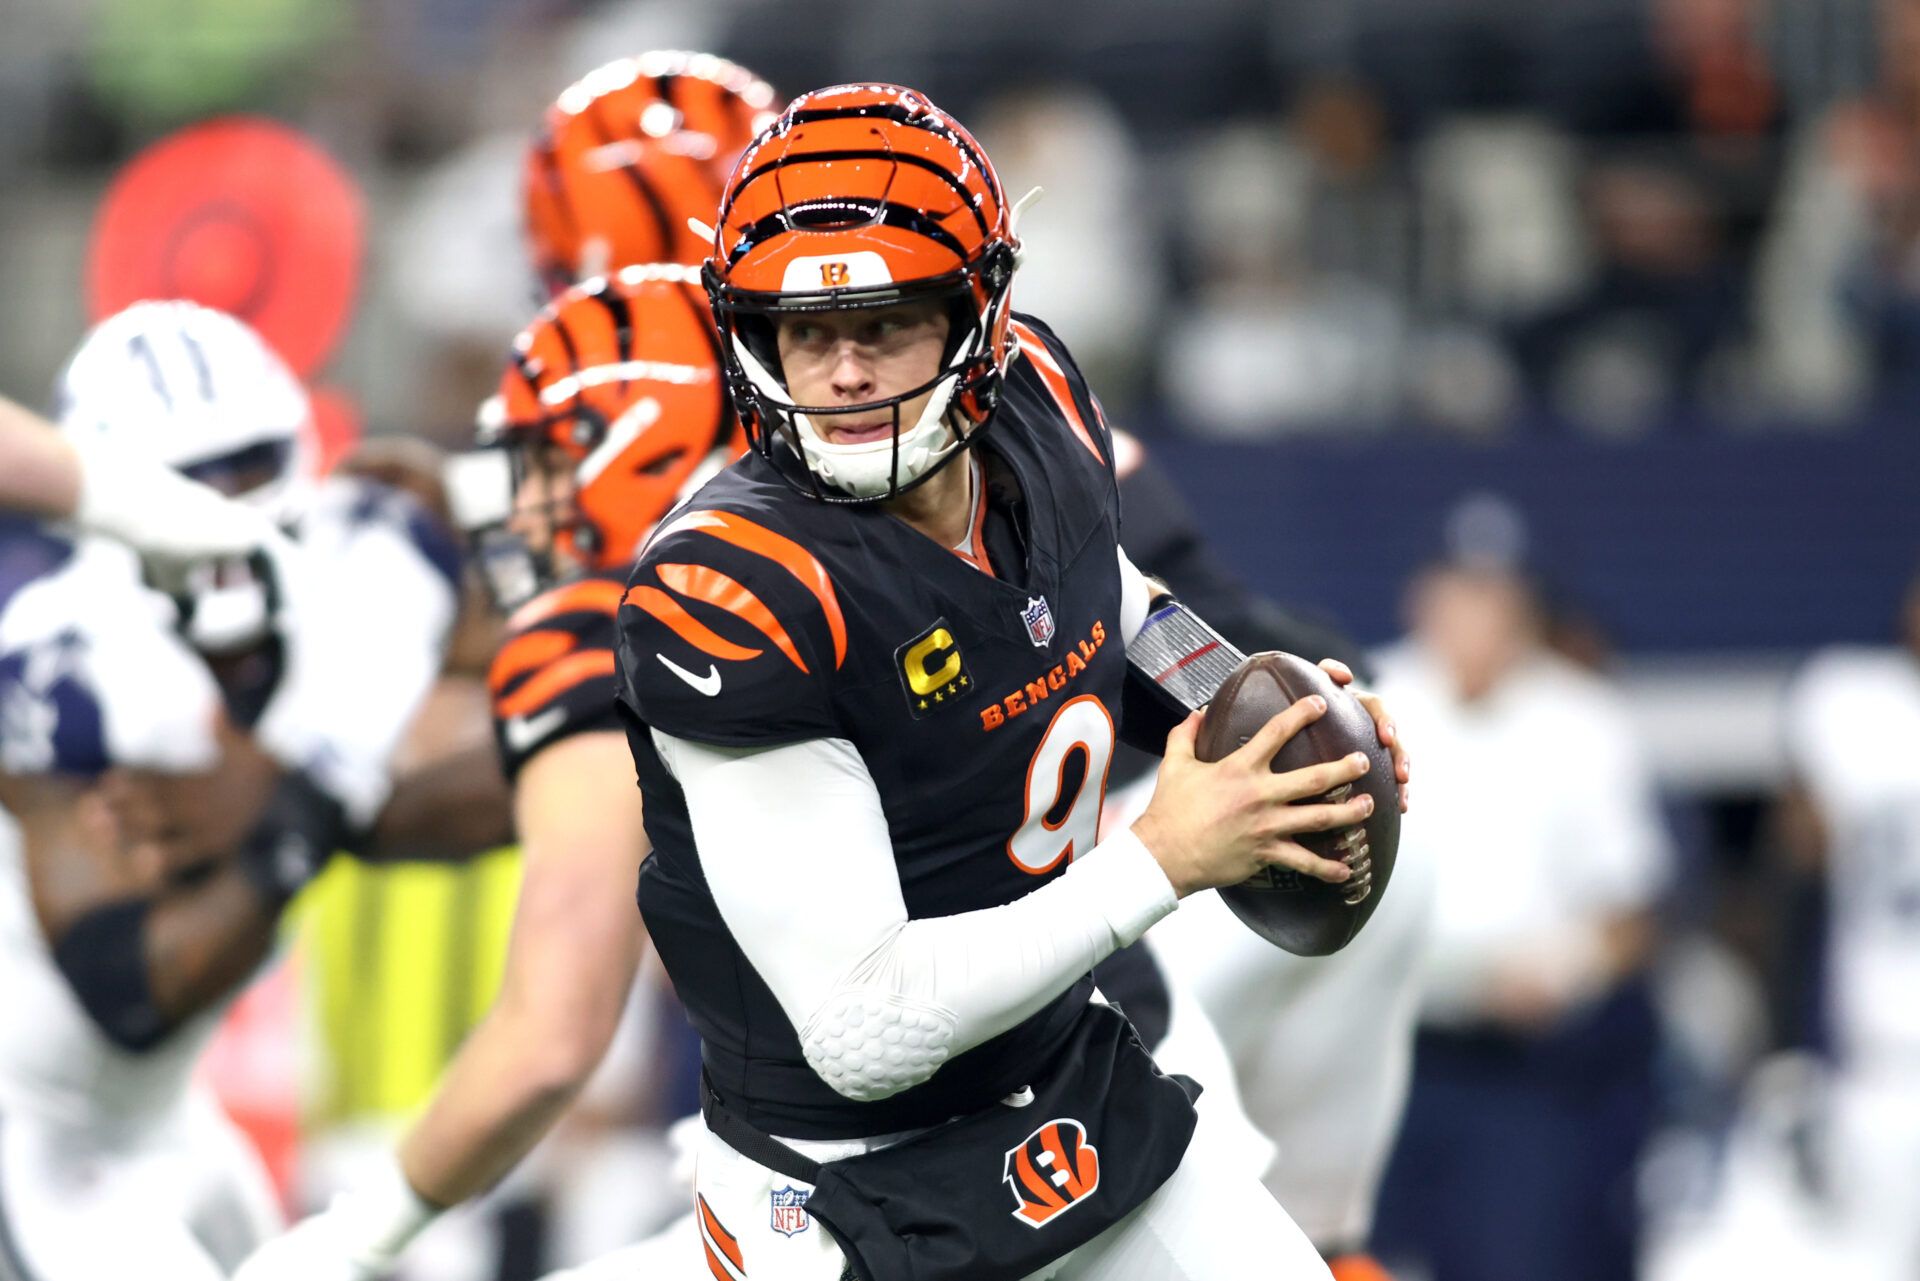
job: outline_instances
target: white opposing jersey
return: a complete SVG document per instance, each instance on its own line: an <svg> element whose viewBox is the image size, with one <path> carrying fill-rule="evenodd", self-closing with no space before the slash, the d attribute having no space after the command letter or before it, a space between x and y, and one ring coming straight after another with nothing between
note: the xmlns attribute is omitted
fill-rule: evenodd
<svg viewBox="0 0 1920 1281"><path fill-rule="evenodd" d="M1501 969L1524 956L1543 966L1556 960L1587 925L1603 917L1650 908L1671 875L1671 853L1652 778L1619 696L1605 681L1553 655L1536 655L1476 702L1463 702L1437 658L1409 642L1380 655L1376 688L1406 732L1419 763L1414 803L1403 830L1399 858L1425 860L1434 870L1434 903L1422 1019L1436 1023L1472 1023L1482 1017L1483 997Z"/></svg>
<svg viewBox="0 0 1920 1281"><path fill-rule="evenodd" d="M88 777L116 764L171 771L205 769L217 758L213 734L221 697L204 665L171 631L172 605L141 586L132 556L116 545L90 540L73 547L61 564L14 591L0 607L0 767L12 773ZM183 1093L193 1064L218 1019L214 1012L193 1019L150 1054L131 1055L109 1042L85 1013L55 965L31 905L18 829L0 813L0 1030L0 1110L24 1110L61 1122L110 1132L138 1129L168 1115ZM43 536L22 533L11 542L21 547Z"/></svg>
<svg viewBox="0 0 1920 1281"><path fill-rule="evenodd" d="M1841 1049L1852 1056L1911 1056L1920 1049L1920 718L1920 658L1905 650L1848 647L1827 650L1811 659L1790 689L1786 718L1789 756L1825 820L1831 893L1830 1006Z"/></svg>

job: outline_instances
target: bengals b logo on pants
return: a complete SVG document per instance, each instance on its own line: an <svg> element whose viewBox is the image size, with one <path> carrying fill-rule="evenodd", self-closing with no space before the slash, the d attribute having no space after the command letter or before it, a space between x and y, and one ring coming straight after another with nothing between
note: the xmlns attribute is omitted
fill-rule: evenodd
<svg viewBox="0 0 1920 1281"><path fill-rule="evenodd" d="M1078 1120L1063 1118L1046 1122L1019 1145L1006 1152L1003 1178L1017 1202L1012 1216L1037 1229L1092 1194L1099 1185L1099 1158L1097 1149L1088 1142L1086 1130Z"/></svg>

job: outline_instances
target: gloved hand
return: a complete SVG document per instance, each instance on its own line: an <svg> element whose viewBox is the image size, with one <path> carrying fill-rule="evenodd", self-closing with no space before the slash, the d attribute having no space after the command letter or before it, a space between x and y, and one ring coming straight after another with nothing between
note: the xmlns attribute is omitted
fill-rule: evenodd
<svg viewBox="0 0 1920 1281"><path fill-rule="evenodd" d="M406 1181L395 1160L390 1160L377 1178L367 1184L337 1195L326 1210L300 1221L283 1234L264 1243L239 1266L231 1281L379 1281L393 1268L405 1247L440 1211L418 1196Z"/></svg>
<svg viewBox="0 0 1920 1281"><path fill-rule="evenodd" d="M157 568L177 570L185 564L210 559L244 557L258 549L273 532L272 523L263 512L234 501L152 459L94 448L77 449L81 474L74 520L84 531L107 536L130 545Z"/></svg>

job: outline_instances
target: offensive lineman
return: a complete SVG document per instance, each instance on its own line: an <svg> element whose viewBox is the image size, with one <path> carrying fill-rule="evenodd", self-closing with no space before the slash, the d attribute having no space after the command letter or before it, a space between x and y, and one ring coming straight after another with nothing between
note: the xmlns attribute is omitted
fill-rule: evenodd
<svg viewBox="0 0 1920 1281"><path fill-rule="evenodd" d="M638 542L693 478L710 475L740 451L739 434L711 356L715 335L692 269L661 265L630 269L565 292L522 333L490 414L494 461L515 473L513 522L539 567L525 573L551 586L514 613L490 674L501 757L515 794L515 822L527 861L499 998L451 1063L426 1111L379 1180L357 1187L250 1258L238 1275L243 1281L344 1280L381 1276L432 1217L491 1188L546 1134L597 1066L621 1016L645 940L630 897L648 845L613 700L613 613Z"/></svg>
<svg viewBox="0 0 1920 1281"><path fill-rule="evenodd" d="M370 823L386 792L385 759L434 669L453 601L446 573L405 508L366 488L309 493L304 473L305 394L277 358L240 322L189 303L138 303L90 333L63 376L61 425L82 451L105 450L195 476L246 499L262 517L299 521L303 545L276 547L270 584L230 564L192 577L178 603L143 586L132 554L107 540L15 535L8 551L41 558L38 571L0 605L0 794L9 816L0 861L0 981L10 1012L0 1049L0 1275L55 1281L138 1275L173 1281L221 1279L278 1217L254 1156L188 1077L225 1004L269 953L280 908L348 834ZM377 639L346 615L371 592L389 605Z"/></svg>
<svg viewBox="0 0 1920 1281"><path fill-rule="evenodd" d="M709 1092L696 1198L714 1276L813 1277L896 1276L1219 1277L1257 1259L1268 1274L1326 1276L1314 1251L1253 1180L1184 1156L1195 1125L1187 1087L1158 1073L1123 1022L1091 1001L1090 968L1193 893L1275 861L1333 882L1349 873L1286 838L1358 822L1365 805L1291 805L1365 771L1357 757L1274 778L1265 771L1273 750L1320 708L1299 704L1218 767L1192 759L1193 719L1172 732L1155 801L1133 828L1094 845L1130 638L1144 624L1153 587L1117 552L1111 446L1098 410L1057 340L1007 309L1017 245L993 171L965 131L911 89L849 85L802 96L743 158L727 196L709 275L733 392L756 451L703 490L653 537L619 613L622 701L655 848L640 888L648 929L703 1037ZM1155 747L1150 718L1130 700L1129 728Z"/></svg>
<svg viewBox="0 0 1920 1281"><path fill-rule="evenodd" d="M639 863L649 852L623 734L614 719L613 609L640 542L661 515L744 447L721 385L711 316L692 269L640 264L634 255L698 257L683 229L688 216L710 219L731 161L770 117L773 90L741 68L707 55L655 51L606 65L567 89L549 112L526 160L525 216L536 269L557 289L575 272L587 278L561 294L523 331L484 424L482 458L457 460L448 484L496 598L518 605L490 674L497 738L526 863L500 997L445 1074L432 1102L387 1169L248 1259L240 1281L355 1281L383 1273L433 1217L489 1188L546 1134L598 1065L623 1010L645 938L630 901ZM688 1232L660 1251L687 1263L662 1277L695 1275L698 1249ZM651 1267L645 1246L608 1261L611 1268ZM625 264L605 278L585 269ZM512 538L500 527L512 506Z"/></svg>

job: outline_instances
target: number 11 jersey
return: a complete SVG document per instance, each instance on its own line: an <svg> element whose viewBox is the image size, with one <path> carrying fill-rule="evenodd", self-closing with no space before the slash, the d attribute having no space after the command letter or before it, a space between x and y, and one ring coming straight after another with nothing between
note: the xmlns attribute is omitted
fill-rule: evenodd
<svg viewBox="0 0 1920 1281"><path fill-rule="evenodd" d="M1001 400L973 451L1001 538L972 537L970 556L942 546L876 506L827 505L796 492L760 454L748 454L667 519L636 564L618 613L620 699L636 761L654 853L642 868L638 898L650 934L703 1042L704 1068L733 1109L768 1132L802 1140L864 1137L936 1124L989 1105L1036 1079L1088 1002L1093 983L1086 976L1021 1024L949 1061L929 1080L885 1099L860 1103L837 1094L808 1066L792 1024L727 929L708 889L681 792L656 752L648 730L722 747L768 747L816 738L847 739L859 752L878 789L909 917L942 917L1007 904L1044 885L1095 844L1126 666L1119 626L1118 509L1109 438L1098 408L1058 340L1036 322L1022 319ZM822 874L796 864L792 877Z"/></svg>

